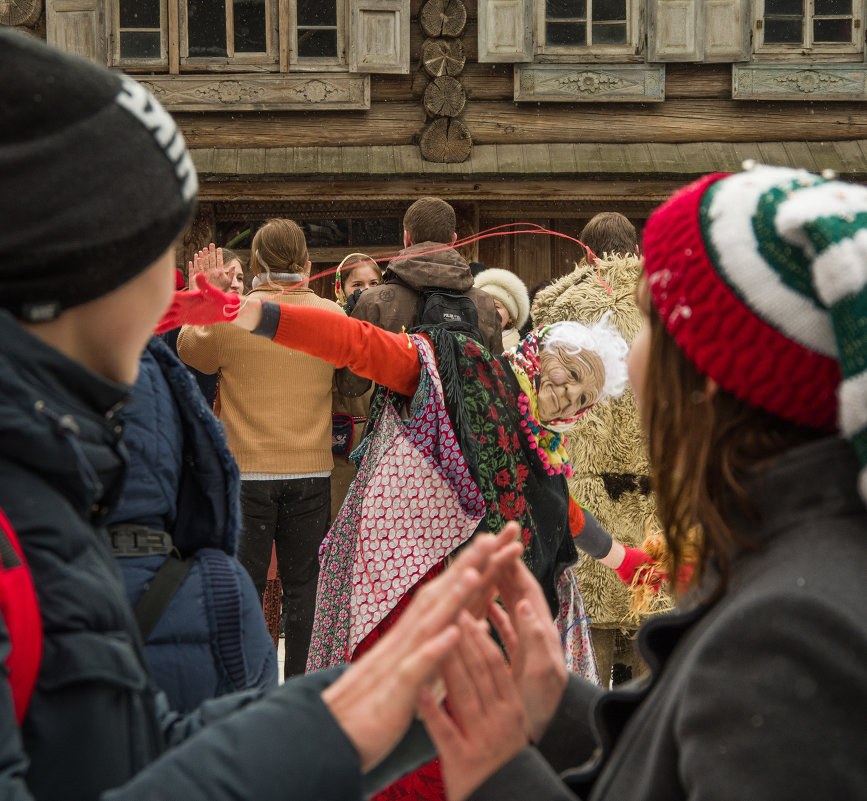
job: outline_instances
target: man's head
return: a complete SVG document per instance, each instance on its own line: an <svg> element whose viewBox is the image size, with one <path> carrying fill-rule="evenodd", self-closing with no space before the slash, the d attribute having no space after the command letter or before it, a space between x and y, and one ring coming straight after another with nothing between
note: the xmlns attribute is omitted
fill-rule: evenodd
<svg viewBox="0 0 867 801"><path fill-rule="evenodd" d="M423 197L413 203L405 213L403 222L405 241L405 246L427 242L451 244L456 240L456 216L453 207L442 199L434 197Z"/></svg>
<svg viewBox="0 0 867 801"><path fill-rule="evenodd" d="M616 212L604 212L596 215L584 226L578 238L590 252L586 253L588 260L592 260L594 256L601 257L606 253L622 255L638 253L638 239L635 227L624 215Z"/></svg>

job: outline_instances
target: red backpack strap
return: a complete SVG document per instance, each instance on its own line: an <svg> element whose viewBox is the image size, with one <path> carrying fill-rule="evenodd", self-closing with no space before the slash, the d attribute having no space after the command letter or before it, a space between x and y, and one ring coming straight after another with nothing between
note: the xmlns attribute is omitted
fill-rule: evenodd
<svg viewBox="0 0 867 801"><path fill-rule="evenodd" d="M4 513L0 509L0 610L10 639L10 654L5 662L18 724L23 720L37 679L42 652L42 623L34 585L16 534Z"/></svg>

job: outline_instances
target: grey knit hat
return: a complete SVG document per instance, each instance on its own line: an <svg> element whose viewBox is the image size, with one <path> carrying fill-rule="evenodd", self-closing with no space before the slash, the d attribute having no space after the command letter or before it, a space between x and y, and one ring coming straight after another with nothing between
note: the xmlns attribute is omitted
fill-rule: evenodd
<svg viewBox="0 0 867 801"><path fill-rule="evenodd" d="M182 137L171 117L141 85L128 77L64 53L27 36L7 29L0 32L0 187L0 305L22 320L41 321L56 318L63 310L93 300L121 286L155 261L187 225L193 211L198 187L196 173Z"/></svg>

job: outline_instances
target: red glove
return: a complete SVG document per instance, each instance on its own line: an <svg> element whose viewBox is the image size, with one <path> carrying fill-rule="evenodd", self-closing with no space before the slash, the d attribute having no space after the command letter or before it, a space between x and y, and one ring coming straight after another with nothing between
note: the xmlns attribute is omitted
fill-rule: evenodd
<svg viewBox="0 0 867 801"><path fill-rule="evenodd" d="M643 549L635 547L625 547L625 556L621 565L615 571L620 579L626 584L632 586L636 572L639 574L638 581L647 584L657 592L665 575L660 571L650 569L657 564Z"/></svg>
<svg viewBox="0 0 867 801"><path fill-rule="evenodd" d="M160 334L185 324L198 325L210 325L234 320L240 311L241 299L237 294L223 292L208 282L204 275L200 273L194 276L196 291L176 291L173 299L163 318L154 330L154 334Z"/></svg>

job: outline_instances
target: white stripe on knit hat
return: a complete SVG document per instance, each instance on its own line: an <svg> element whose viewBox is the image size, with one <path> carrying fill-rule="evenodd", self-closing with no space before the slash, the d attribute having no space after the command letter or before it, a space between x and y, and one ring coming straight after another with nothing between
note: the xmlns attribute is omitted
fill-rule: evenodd
<svg viewBox="0 0 867 801"><path fill-rule="evenodd" d="M817 292L824 303L830 306L838 302L846 296L863 291L867 281L867 229L861 229L852 237L826 248L816 259L813 265L814 279Z"/></svg>
<svg viewBox="0 0 867 801"><path fill-rule="evenodd" d="M759 166L751 170L733 175L716 184L710 206L708 236L716 254L715 265L725 279L757 315L783 334L811 350L828 357L837 358L837 349L829 314L809 298L786 285L775 269L762 258L753 227L753 218L763 195L772 188L802 180L807 188L820 179L804 170Z"/></svg>
<svg viewBox="0 0 867 801"><path fill-rule="evenodd" d="M839 426L841 431L846 437L850 437L856 433L867 427L867 373L862 372L841 382L838 392L839 404Z"/></svg>

